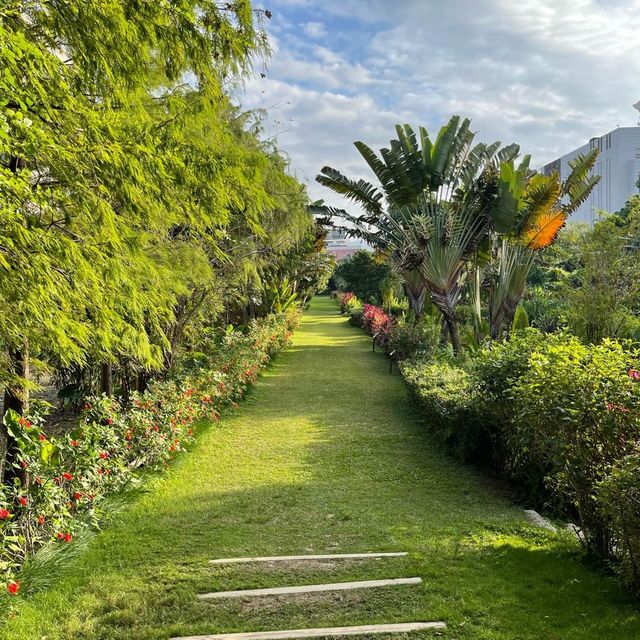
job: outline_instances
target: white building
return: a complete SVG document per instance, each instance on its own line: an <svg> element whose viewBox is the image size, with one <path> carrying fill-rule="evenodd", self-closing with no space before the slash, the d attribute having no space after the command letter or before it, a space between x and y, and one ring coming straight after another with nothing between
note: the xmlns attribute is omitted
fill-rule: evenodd
<svg viewBox="0 0 640 640"><path fill-rule="evenodd" d="M640 124L635 127L619 127L600 137L594 137L586 144L564 155L543 167L540 171L546 175L559 170L561 179L565 179L571 170L568 162L582 152L583 154L596 147L600 150L596 162L593 173L601 176L600 182L596 185L589 198L571 217L571 221L592 223L598 216L599 211L615 212L622 208L629 197L638 192L637 181L640 174ZM640 102L633 106L640 111Z"/></svg>
<svg viewBox="0 0 640 640"><path fill-rule="evenodd" d="M336 229L332 229L327 236L326 241L326 249L328 253L333 254L338 261L346 258L363 249L370 250L369 246L362 240L357 238L348 237L344 231Z"/></svg>

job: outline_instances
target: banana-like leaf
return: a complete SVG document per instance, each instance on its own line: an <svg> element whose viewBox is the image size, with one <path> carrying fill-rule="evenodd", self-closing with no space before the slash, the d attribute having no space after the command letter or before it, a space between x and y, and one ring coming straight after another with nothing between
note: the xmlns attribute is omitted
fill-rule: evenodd
<svg viewBox="0 0 640 640"><path fill-rule="evenodd" d="M525 309L522 305L518 305L515 312L512 324L511 330L513 331L524 330L530 326L528 315Z"/></svg>
<svg viewBox="0 0 640 640"><path fill-rule="evenodd" d="M541 213L529 221L521 236L523 242L529 249L536 250L545 248L554 242L560 230L564 227L568 215L562 210L550 210Z"/></svg>
<svg viewBox="0 0 640 640"><path fill-rule="evenodd" d="M336 170L329 167L323 167L320 174L315 178L319 183L348 198L360 205L370 214L379 214L382 210L382 206L383 194L375 187L365 180L361 180L355 181L348 178Z"/></svg>

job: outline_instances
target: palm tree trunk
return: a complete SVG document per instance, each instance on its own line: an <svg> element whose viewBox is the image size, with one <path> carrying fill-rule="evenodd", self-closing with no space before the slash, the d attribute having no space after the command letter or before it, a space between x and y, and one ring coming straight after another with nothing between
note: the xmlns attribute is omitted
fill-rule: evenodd
<svg viewBox="0 0 640 640"><path fill-rule="evenodd" d="M460 339L457 319L456 319L454 314L450 315L448 313L445 317L445 321L449 334L454 353L456 356L460 355L462 351L462 347Z"/></svg>

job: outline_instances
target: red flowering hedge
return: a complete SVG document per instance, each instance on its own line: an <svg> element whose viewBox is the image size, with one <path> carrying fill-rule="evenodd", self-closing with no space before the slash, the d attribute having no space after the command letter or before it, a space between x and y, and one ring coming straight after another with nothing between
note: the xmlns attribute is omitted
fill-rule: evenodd
<svg viewBox="0 0 640 640"><path fill-rule="evenodd" d="M234 408L272 356L287 345L300 316L296 311L254 321L243 331L229 331L224 336L204 341L205 352L198 355L176 380L152 382L144 395L135 394L125 407L116 399L103 396L87 400L77 429L58 438L44 433L42 416L20 417L11 411L6 414L5 423L19 445L19 455L12 463L17 473L14 483L0 487L0 567L8 595L17 595L21 586L15 575L25 558L50 540L62 544L72 542L75 531L89 521L99 519L103 499L125 486L143 469L157 469L168 465L193 437L195 423L205 420L218 420L221 411L230 406Z"/></svg>
<svg viewBox="0 0 640 640"><path fill-rule="evenodd" d="M362 325L369 335L374 336L379 344L383 345L388 342L393 324L393 318L389 315L380 307L369 304L365 304L363 310Z"/></svg>

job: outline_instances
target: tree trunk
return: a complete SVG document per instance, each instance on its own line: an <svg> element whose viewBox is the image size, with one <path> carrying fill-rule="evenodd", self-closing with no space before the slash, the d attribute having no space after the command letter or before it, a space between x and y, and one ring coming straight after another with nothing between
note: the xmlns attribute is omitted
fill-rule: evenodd
<svg viewBox="0 0 640 640"><path fill-rule="evenodd" d="M113 397L113 382L112 367L111 363L102 363L101 368L101 375L100 392L104 394L109 397Z"/></svg>
<svg viewBox="0 0 640 640"><path fill-rule="evenodd" d="M457 356L462 352L462 348L459 333L457 320L456 320L455 316L450 315L446 315L445 320L449 333L454 354Z"/></svg>
<svg viewBox="0 0 640 640"><path fill-rule="evenodd" d="M410 310L413 311L416 323L418 323L422 318L424 314L424 308L427 291L425 287L420 291L416 291L405 285L405 292L407 296Z"/></svg>
<svg viewBox="0 0 640 640"><path fill-rule="evenodd" d="M6 387L4 392L3 415L10 409L23 416L28 410L28 389L23 385L18 384L11 387ZM16 444L11 437L5 425L0 422L0 481L4 481L7 476L7 471L10 470L16 454ZM24 349L9 349L8 355L12 373L22 379L29 379L29 360L28 349L25 345Z"/></svg>
<svg viewBox="0 0 640 640"><path fill-rule="evenodd" d="M145 371L139 371L136 377L136 390L140 393L144 393L147 389L149 378L149 374Z"/></svg>
<svg viewBox="0 0 640 640"><path fill-rule="evenodd" d="M440 346L445 349L450 340L449 330L445 318L443 314L441 317L441 323Z"/></svg>

